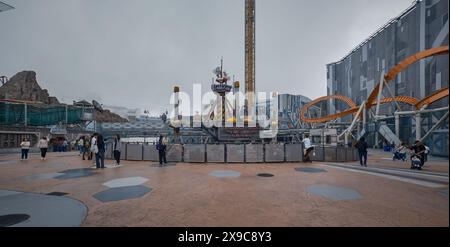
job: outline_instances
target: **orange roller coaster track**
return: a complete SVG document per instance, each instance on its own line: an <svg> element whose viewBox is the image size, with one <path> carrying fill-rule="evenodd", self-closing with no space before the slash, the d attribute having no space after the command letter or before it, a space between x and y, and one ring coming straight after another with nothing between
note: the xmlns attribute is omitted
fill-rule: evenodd
<svg viewBox="0 0 450 247"><path fill-rule="evenodd" d="M331 95L318 98L305 106L301 109L300 117L302 122L309 123L323 123L349 115L357 112L360 107L355 104L352 100L345 96L339 95ZM398 74L419 60L433 56L449 54L449 46L440 47L434 48L417 53L405 59L389 71L384 77L385 82L379 82L374 88L370 94L366 102L366 108L369 109L377 104L377 99L381 83L387 83L394 79ZM306 118L305 115L309 108L318 103L324 101L331 99L337 99L346 103L350 108L342 112L318 118ZM394 98L385 98L380 101L380 104L395 102L400 102L415 106L416 110L441 99L449 96L449 89L445 88L434 93L419 101L415 98L404 96L398 96Z"/></svg>

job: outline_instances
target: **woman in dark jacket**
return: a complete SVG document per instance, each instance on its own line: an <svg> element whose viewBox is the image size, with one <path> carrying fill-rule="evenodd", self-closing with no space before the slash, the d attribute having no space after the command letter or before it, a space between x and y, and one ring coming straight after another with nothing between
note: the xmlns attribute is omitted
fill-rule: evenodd
<svg viewBox="0 0 450 247"><path fill-rule="evenodd" d="M119 137L118 133L114 139L113 148L114 159L116 160L116 165L119 166L120 164L121 149L121 145L120 136Z"/></svg>
<svg viewBox="0 0 450 247"><path fill-rule="evenodd" d="M102 135L98 135L97 140L98 153L97 153L95 157L96 157L96 168L105 168L104 164L105 154L105 143Z"/></svg>

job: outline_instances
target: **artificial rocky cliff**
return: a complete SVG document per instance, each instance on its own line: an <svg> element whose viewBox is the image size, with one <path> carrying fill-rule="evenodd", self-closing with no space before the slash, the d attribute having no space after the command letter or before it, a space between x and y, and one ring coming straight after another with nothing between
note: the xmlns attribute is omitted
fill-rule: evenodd
<svg viewBox="0 0 450 247"><path fill-rule="evenodd" d="M36 73L33 71L22 71L13 76L10 80L0 87L0 99L7 99L22 100L39 102L50 105L60 104L56 97L51 97L46 89L42 89L37 82L36 77Z"/></svg>
<svg viewBox="0 0 450 247"><path fill-rule="evenodd" d="M36 72L32 71L22 71L10 78L10 80L0 87L0 99L4 99L26 101L32 101L36 103L35 107L46 107L53 106L62 105L56 97L50 96L47 90L41 88L36 79ZM95 109L94 118L97 122L127 122L128 120L123 118L118 115L107 110L101 110Z"/></svg>

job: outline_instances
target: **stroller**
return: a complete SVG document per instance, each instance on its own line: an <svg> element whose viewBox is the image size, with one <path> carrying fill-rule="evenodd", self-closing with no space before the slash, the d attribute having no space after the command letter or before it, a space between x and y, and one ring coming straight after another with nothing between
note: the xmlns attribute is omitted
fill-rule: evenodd
<svg viewBox="0 0 450 247"><path fill-rule="evenodd" d="M407 161L406 157L406 153L401 153L397 151L396 150L393 154L393 161L401 160L401 161L405 162Z"/></svg>
<svg viewBox="0 0 450 247"><path fill-rule="evenodd" d="M415 169L422 170L423 163L422 162L421 158L421 154L413 154L411 157L411 169Z"/></svg>

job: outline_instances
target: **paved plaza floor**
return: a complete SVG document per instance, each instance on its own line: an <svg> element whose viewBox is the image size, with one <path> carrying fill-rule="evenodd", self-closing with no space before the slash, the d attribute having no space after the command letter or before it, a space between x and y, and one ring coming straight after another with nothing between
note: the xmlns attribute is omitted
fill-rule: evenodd
<svg viewBox="0 0 450 247"><path fill-rule="evenodd" d="M107 168L99 170L93 168L92 161L84 161L75 153L50 153L45 161L41 161L38 154L32 154L28 161L19 161L19 155L0 155L0 226L147 226L151 227L186 226L249 226L326 226L449 226L449 168L448 159L431 157L422 171L410 170L409 163L393 162L390 153L370 150L368 167L360 167L357 162L349 163L325 163L315 162L311 164L296 163L278 164L199 164L173 163L165 167L160 167L153 162L141 162L124 161L121 167L112 166L113 161L107 161Z"/></svg>

